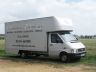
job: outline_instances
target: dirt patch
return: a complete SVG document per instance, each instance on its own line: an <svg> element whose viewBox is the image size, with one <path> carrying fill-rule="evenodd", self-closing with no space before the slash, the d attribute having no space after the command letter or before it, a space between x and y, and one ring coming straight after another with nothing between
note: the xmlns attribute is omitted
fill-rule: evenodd
<svg viewBox="0 0 96 72"><path fill-rule="evenodd" d="M40 64L36 63L33 63L29 64L31 63L21 62L16 62L9 60L4 60L0 59L0 72L95 72L96 70L96 68L90 67L91 66L80 65L76 66L78 65L74 66L63 66L62 68L58 67L60 68L55 68L47 64L42 64L38 63Z"/></svg>

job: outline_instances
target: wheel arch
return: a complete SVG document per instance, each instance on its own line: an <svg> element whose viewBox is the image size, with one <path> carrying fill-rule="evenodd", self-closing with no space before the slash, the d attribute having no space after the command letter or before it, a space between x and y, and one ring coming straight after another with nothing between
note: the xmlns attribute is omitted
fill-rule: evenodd
<svg viewBox="0 0 96 72"><path fill-rule="evenodd" d="M59 53L59 57L60 57L64 54L67 54L67 52L63 51Z"/></svg>

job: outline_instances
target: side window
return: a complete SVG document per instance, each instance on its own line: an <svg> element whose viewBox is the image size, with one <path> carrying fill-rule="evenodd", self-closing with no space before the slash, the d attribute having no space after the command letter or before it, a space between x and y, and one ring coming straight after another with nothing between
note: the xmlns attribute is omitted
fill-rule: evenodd
<svg viewBox="0 0 96 72"><path fill-rule="evenodd" d="M51 43L63 43L60 37L56 34L51 34Z"/></svg>

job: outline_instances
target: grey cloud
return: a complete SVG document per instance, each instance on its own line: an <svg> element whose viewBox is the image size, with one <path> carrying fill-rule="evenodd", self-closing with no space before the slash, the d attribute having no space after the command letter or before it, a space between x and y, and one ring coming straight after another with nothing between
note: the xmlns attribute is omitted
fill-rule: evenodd
<svg viewBox="0 0 96 72"><path fill-rule="evenodd" d="M56 16L66 17L71 19L73 20L73 24L75 27L75 32L78 34L96 34L95 32L96 30L96 23L95 25L96 21L96 2L93 0L83 0L77 3L76 2L71 4L69 3L67 3L62 0L0 0L0 27L1 27L0 33L4 33L4 26L2 25L1 24L4 24L4 22L18 20L32 18L47 16L53 15ZM91 25L91 29L90 27ZM92 30L93 29L95 30ZM82 33L83 32L85 33Z"/></svg>

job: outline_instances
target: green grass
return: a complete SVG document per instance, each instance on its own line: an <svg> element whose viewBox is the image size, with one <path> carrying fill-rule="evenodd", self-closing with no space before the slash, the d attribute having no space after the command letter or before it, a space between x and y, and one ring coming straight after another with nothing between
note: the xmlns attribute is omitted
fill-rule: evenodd
<svg viewBox="0 0 96 72"><path fill-rule="evenodd" d="M4 50L4 45L5 41L4 40L0 40L0 50Z"/></svg>
<svg viewBox="0 0 96 72"><path fill-rule="evenodd" d="M5 45L5 40L1 39L3 40L0 40L0 57L1 57L5 56L5 52L4 47L5 49L4 45L5 47L4 43Z"/></svg>
<svg viewBox="0 0 96 72"><path fill-rule="evenodd" d="M86 47L86 52L87 50L86 57L82 59L81 59L80 63L86 64L89 65L95 65L96 67L96 39L82 39L81 42L83 42L83 43Z"/></svg>
<svg viewBox="0 0 96 72"><path fill-rule="evenodd" d="M86 46L86 50L87 52L86 57L82 58L80 61L71 63L67 63L66 66L72 65L70 66L78 65L79 64L80 65L81 64L93 66L96 66L96 39L81 39L81 42ZM32 59L34 60L30 59L25 60L27 59L23 59L23 60L19 58L17 60L16 58L11 60L18 61L24 61L28 63L32 62L33 63L39 63L43 64L44 63L49 65L50 66L57 67L55 68L60 67L62 67L64 64L60 62L53 60L53 61L49 59L40 59L42 58L38 59ZM10 59L10 56L9 58L7 57L4 49L4 45L5 41L4 40L0 40L0 57L5 57L6 59Z"/></svg>

